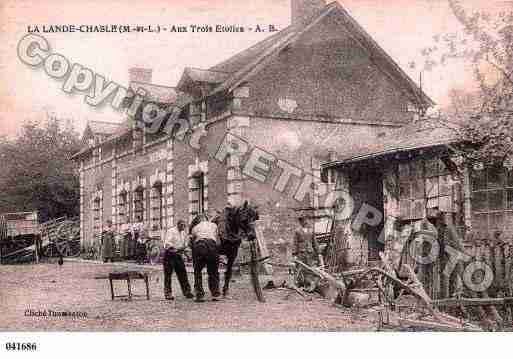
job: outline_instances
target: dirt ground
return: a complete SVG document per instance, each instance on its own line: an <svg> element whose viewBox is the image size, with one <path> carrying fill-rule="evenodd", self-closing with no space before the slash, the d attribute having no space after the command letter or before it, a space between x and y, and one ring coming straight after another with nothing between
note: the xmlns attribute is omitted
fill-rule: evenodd
<svg viewBox="0 0 513 359"><path fill-rule="evenodd" d="M315 294L310 302L300 296L287 290L265 290L266 303L257 302L247 276L235 276L230 299L214 302L197 303L182 296L175 277L173 284L176 300L170 302L163 299L163 273L157 266L152 273L150 284L151 299L137 298L130 302L118 299L111 301L108 280L99 280L94 278L122 268L118 265L74 262L65 262L62 267L52 263L34 265L0 266L0 331L350 331L367 331L375 329L376 320L370 312L339 309ZM61 312L65 311L86 313L87 317L39 317L31 315L28 310ZM144 281L136 281L134 291L138 294L144 293ZM116 294L127 291L125 286L120 282L115 285ZM277 282L289 278L274 278ZM192 274L188 274L192 286ZM206 288L206 273L204 279Z"/></svg>

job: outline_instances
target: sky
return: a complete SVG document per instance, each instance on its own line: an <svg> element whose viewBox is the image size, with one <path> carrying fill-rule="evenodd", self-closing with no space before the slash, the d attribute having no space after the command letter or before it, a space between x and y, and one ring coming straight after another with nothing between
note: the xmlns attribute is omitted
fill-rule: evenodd
<svg viewBox="0 0 513 359"><path fill-rule="evenodd" d="M71 119L80 132L88 120L121 122L124 116L108 107L94 108L84 102L84 93L68 95L61 90L62 82L51 78L43 70L32 68L22 63L17 56L17 44L27 32L28 26L59 24L91 24L163 25L220 24L250 26L271 24L281 30L290 23L290 0L131 0L69 0L65 2L56 0L1 0L0 8L0 135L14 135L25 120L42 120L49 114L60 118ZM52 33L42 34L49 42L53 51L60 53L74 63L79 63L121 85L128 84L128 69L132 67L153 68L153 83L175 87L185 66L207 68L267 37L267 33L244 32L240 33L132 33L128 34L110 33ZM411 68L410 62L422 63L422 49L433 44L433 36L437 34L458 31L460 26L448 7L446 0L338 0L417 84L420 67ZM447 105L449 89L470 89L473 85L471 68L463 62L455 62L422 74L423 90L440 106ZM465 0L465 6L476 9L487 8L512 10L513 2L494 0Z"/></svg>

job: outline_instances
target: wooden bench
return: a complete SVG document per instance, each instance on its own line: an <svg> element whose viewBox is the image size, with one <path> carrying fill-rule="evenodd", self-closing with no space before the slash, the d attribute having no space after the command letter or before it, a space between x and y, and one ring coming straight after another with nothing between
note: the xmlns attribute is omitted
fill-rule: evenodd
<svg viewBox="0 0 513 359"><path fill-rule="evenodd" d="M145 295L136 295L132 294L131 281L134 280L144 280L146 288L146 296L147 300L150 300L149 285L149 278L148 273L136 271L127 271L123 272L116 272L110 273L108 277L110 285L111 293L111 299L113 300L116 298L128 298L128 300L132 300L133 297L140 297ZM128 295L115 296L114 289L113 281L127 281Z"/></svg>

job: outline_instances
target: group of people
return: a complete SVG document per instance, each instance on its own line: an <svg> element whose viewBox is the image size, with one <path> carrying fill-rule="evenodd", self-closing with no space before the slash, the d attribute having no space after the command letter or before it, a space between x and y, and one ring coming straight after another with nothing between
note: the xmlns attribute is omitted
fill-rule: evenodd
<svg viewBox="0 0 513 359"><path fill-rule="evenodd" d="M205 292L203 288L202 270L206 267L208 276L208 288L214 301L229 295L230 282L232 277L233 268L242 240L256 240L256 234L254 224L259 217L255 207L246 202L241 207L235 207L228 203L222 211L216 211L209 216L205 213L201 213L194 218L188 228L185 220L178 220L176 226L163 233L163 247L164 295L167 300L174 300L172 285L172 276L175 272L184 297L191 299L195 298L197 302L205 302ZM294 234L294 255L305 264L310 265L317 260L319 265L323 260L313 231L305 218L299 218L299 225ZM144 227L139 217L137 222L130 226L124 235L124 239L120 249L122 258L134 258L141 262L145 256L144 235ZM102 255L105 262L113 260L115 251L115 236L110 219L102 235ZM190 257L191 253L194 270L194 294L188 279L184 256ZM227 259L224 277L224 284L221 292L220 285L219 263L221 255L225 255Z"/></svg>
<svg viewBox="0 0 513 359"><path fill-rule="evenodd" d="M208 288L214 301L218 300L221 296L228 297L233 268L242 239L255 240L254 222L259 218L256 209L245 202L242 207L234 207L229 203L223 211L217 211L212 216L202 213L195 217L188 228L183 220L178 221L176 227L169 230L164 239L164 289L165 299L174 300L172 288L172 273L176 273L183 295L187 298L195 298L197 302L205 302L205 293L203 286L202 270L206 267L208 276ZM189 249L192 253L194 272L194 295L188 279L183 256ZM220 276L219 271L220 255L225 255L227 259L226 268L224 275L224 284L221 293L220 286Z"/></svg>
<svg viewBox="0 0 513 359"><path fill-rule="evenodd" d="M122 235L123 238L119 240L119 247L120 257L123 259L134 259L139 263L143 263L146 257L146 247L144 242L145 238L145 231L143 222L141 217L137 216L135 222L126 226L123 234ZM104 262L112 261L113 262L116 256L116 234L113 228L113 224L111 220L107 220L106 227L102 232L100 243L101 245L101 255Z"/></svg>

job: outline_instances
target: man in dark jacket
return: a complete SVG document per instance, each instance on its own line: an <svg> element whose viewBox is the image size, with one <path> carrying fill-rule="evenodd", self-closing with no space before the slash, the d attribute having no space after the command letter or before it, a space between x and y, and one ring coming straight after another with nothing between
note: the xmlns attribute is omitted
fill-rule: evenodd
<svg viewBox="0 0 513 359"><path fill-rule="evenodd" d="M315 261L317 265L322 265L322 259L317 240L315 237L313 229L309 225L305 217L298 218L299 223L299 227L294 234L294 250L293 255L295 255L298 260L311 267ZM310 291L314 289L315 284L311 277L308 273L303 273L303 279L297 284L300 286L305 286L305 288L309 288Z"/></svg>
<svg viewBox="0 0 513 359"><path fill-rule="evenodd" d="M302 262L310 266L311 266L316 259L320 263L320 255L318 243L316 239L312 228L308 224L307 219L301 216L298 220L300 227L294 232L294 255Z"/></svg>

